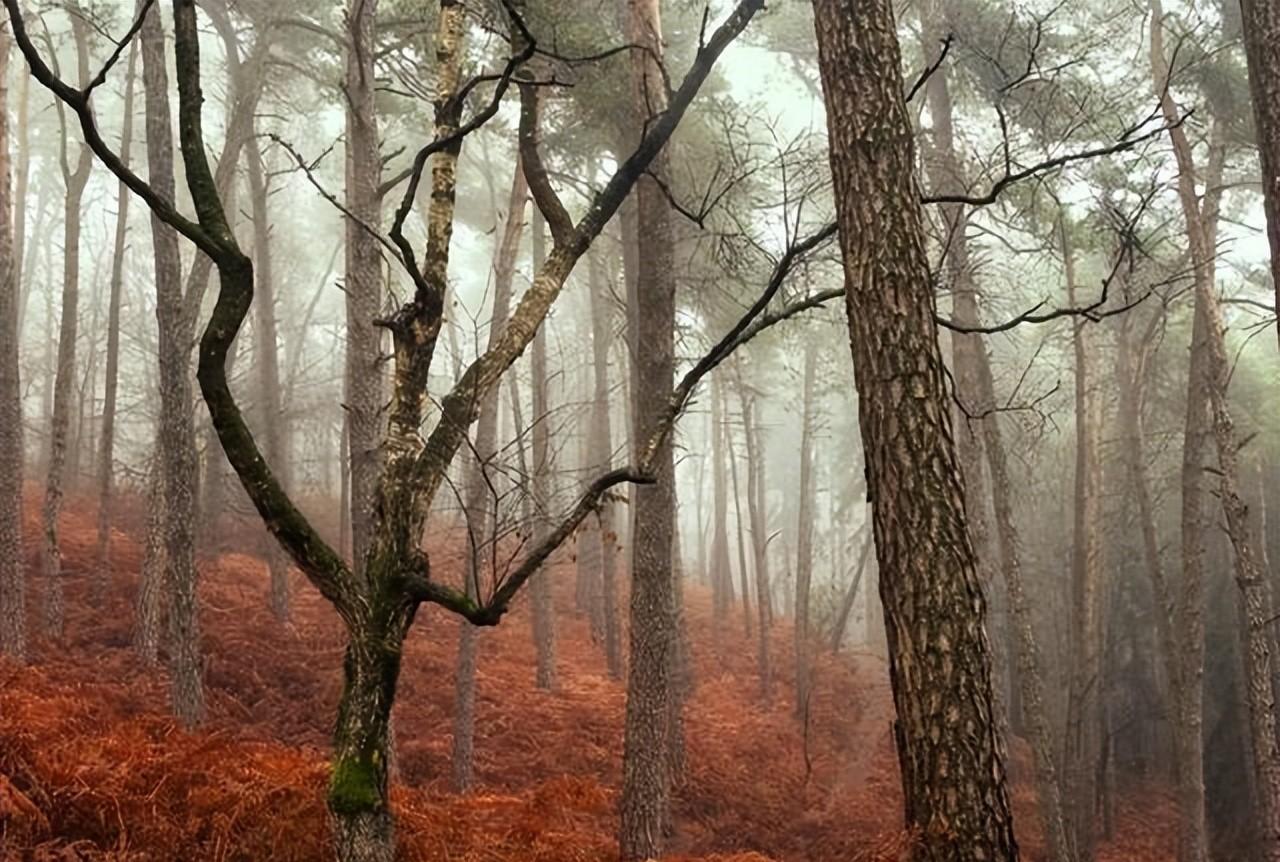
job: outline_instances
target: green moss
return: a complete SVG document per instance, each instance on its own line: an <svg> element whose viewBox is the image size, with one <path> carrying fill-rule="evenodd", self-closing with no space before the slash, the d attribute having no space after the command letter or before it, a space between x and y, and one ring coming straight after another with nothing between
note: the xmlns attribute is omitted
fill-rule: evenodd
<svg viewBox="0 0 1280 862"><path fill-rule="evenodd" d="M334 813L352 815L376 811L383 806L383 799L379 790L380 774L377 764L381 757L374 753L370 755L354 755L338 758L335 762L330 781L329 794L329 807Z"/></svg>

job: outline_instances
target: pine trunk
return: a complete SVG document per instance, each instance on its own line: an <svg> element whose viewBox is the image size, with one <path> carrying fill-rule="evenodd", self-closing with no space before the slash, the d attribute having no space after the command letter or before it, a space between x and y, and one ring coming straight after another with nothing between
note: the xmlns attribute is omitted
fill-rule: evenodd
<svg viewBox="0 0 1280 862"><path fill-rule="evenodd" d="M939 346L911 126L906 108L893 7L888 1L816 0L815 19L830 142L830 155L847 288L846 301L890 658L890 674L897 714L895 727L908 825L921 828L916 862L1006 862L1018 859L1005 773L1003 748L996 724L990 653L984 629L985 601L965 517L964 489L952 431L948 386Z"/></svg>
<svg viewBox="0 0 1280 862"><path fill-rule="evenodd" d="M1278 306L1280 306L1280 5L1273 0L1240 0L1242 15L1242 33L1246 54L1260 164L1267 229L1271 258L1271 272Z"/></svg>

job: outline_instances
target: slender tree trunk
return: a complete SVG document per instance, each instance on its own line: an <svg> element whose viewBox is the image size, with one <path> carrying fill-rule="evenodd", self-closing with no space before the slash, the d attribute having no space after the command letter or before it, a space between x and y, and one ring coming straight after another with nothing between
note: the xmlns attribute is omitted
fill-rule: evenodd
<svg viewBox="0 0 1280 862"><path fill-rule="evenodd" d="M1002 746L995 715L990 653L984 630L985 602L965 518L964 491L951 425L948 386L938 343L934 294L927 256L910 121L907 113L893 10L889 1L816 0L815 19L831 150L830 155L846 280L848 318L890 656L890 674L898 720L895 729L904 790L906 822L922 829L916 862L1006 862L1017 858Z"/></svg>
<svg viewBox="0 0 1280 862"><path fill-rule="evenodd" d="M550 527L552 463L549 443L550 423L546 339L548 321L543 321L534 338L531 351L532 427L531 431L534 523L533 530L534 542L541 541ZM548 691L556 688L556 636L551 573L545 564L532 580L533 630L536 659L536 687ZM535 207L532 231L533 256L535 271L545 262L545 234L541 216Z"/></svg>
<svg viewBox="0 0 1280 862"><path fill-rule="evenodd" d="M258 423L264 456L283 485L288 489L290 475L285 442L285 429L280 381L275 283L270 234L269 190L259 137L255 135L247 144L248 173L253 222L253 260L256 279L254 303L255 314L254 325L260 411ZM290 603L287 558L279 543L269 539L266 552L270 575L270 604L276 619L288 620Z"/></svg>
<svg viewBox="0 0 1280 862"><path fill-rule="evenodd" d="M810 683L810 586L813 562L813 525L814 515L813 442L816 421L814 399L817 353L816 340L810 339L806 347L802 401L802 426L800 450L799 498L797 508L797 546L794 613L795 669L795 710L797 717L807 720Z"/></svg>
<svg viewBox="0 0 1280 862"><path fill-rule="evenodd" d="M17 156L13 179L14 189L13 224L13 256L12 269L17 280L15 311L18 332L23 331L28 301L33 282L35 255L28 255L28 243L26 202L29 191L31 146L30 141L30 75L20 73L18 77L18 101L16 109ZM38 234L43 222L47 201L46 184L42 184L37 196L36 234Z"/></svg>
<svg viewBox="0 0 1280 862"><path fill-rule="evenodd" d="M350 0L346 16L346 68L344 89L346 106L346 207L360 222L350 218L345 221L346 273L344 283L347 323L346 396L349 439L352 558L357 574L362 570L370 545L372 511L381 462L382 414L384 401L380 330L373 323L382 313L381 245L361 224L378 226L381 220L379 131L376 112L375 33L379 0Z"/></svg>
<svg viewBox="0 0 1280 862"><path fill-rule="evenodd" d="M729 555L727 522L728 512L728 489L725 463L727 458L725 442L724 398L720 381L717 377L712 382L711 446L713 498L710 576L713 593L713 610L717 627L728 617L733 601L733 582Z"/></svg>
<svg viewBox="0 0 1280 862"><path fill-rule="evenodd" d="M198 607L196 596L197 574L194 558L194 522L197 476L189 353L194 342L193 317L186 310L182 288L181 261L177 233L153 214L151 222L156 276L160 402L158 446L164 493L164 551L171 708L182 723L189 727L199 724L205 716ZM164 52L165 38L158 9L152 8L141 30L149 183L166 202L176 200L168 80Z"/></svg>
<svg viewBox="0 0 1280 862"><path fill-rule="evenodd" d="M1103 594L1101 548L1101 468L1098 448L1099 412L1089 366L1089 348L1085 333L1086 320L1073 320L1073 344L1075 375L1075 429L1076 441L1072 570L1072 673L1068 698L1067 763L1071 803L1070 828L1076 853L1081 860L1093 859L1097 837L1095 833L1097 794L1095 778L1101 743L1098 733L1100 719L1102 678L1102 608ZM1067 217L1063 213L1059 223L1069 305L1076 304L1074 251L1070 241Z"/></svg>
<svg viewBox="0 0 1280 862"><path fill-rule="evenodd" d="M465 511L471 544L466 586L469 596L477 597L479 582L494 553L492 534L498 525L490 523L490 509L493 499L486 473L496 452L500 388L494 387L482 402L473 445L474 454L466 481ZM454 739L452 754L452 772L454 787L460 791L468 789L473 780L474 713L478 630L464 619L460 624L460 642L455 684ZM523 229L528 190L522 166L516 161L503 233L495 252L493 268L493 306L489 329L489 346L493 345L508 322L515 266Z"/></svg>
<svg viewBox="0 0 1280 862"><path fill-rule="evenodd" d="M1200 298L1213 290L1214 276L1207 203L1203 210L1195 191L1195 170L1189 143L1180 127L1170 131L1179 171L1178 186L1186 227L1196 289L1181 465L1181 533L1182 581L1176 623L1180 647L1177 659L1180 702L1176 704L1174 729L1177 764L1181 776L1179 798L1181 832L1179 843L1179 862L1205 862L1209 858L1205 808L1203 730L1203 678L1205 659L1204 588L1205 546L1204 456L1208 442L1209 400L1205 367L1207 322ZM1164 13L1159 0L1151 0L1150 51L1154 90L1161 98L1166 121L1178 112L1167 92L1169 72L1163 46Z"/></svg>
<svg viewBox="0 0 1280 862"><path fill-rule="evenodd" d="M592 321L593 394L591 410L591 432L588 459L593 471L601 472L611 467L613 448L610 409L609 346L613 339L613 319L597 252L589 256L590 298ZM616 507L611 499L606 498L597 509L595 533L600 563L599 580L600 584L606 661L610 676L617 681L622 678L621 626L618 613L616 576L617 562Z"/></svg>
<svg viewBox="0 0 1280 862"><path fill-rule="evenodd" d="M158 456L149 471L147 500L148 507L140 581L136 605L136 627L134 637L134 647L147 665L153 666L158 663L163 617L164 574L167 568L164 537L165 511L163 465Z"/></svg>
<svg viewBox="0 0 1280 862"><path fill-rule="evenodd" d="M95 559L97 600L104 599L110 574L110 536L112 523L114 442L118 381L121 301L128 223L129 204L132 194L122 181L118 186L116 221L109 294L108 323L102 430L98 460L97 487L98 495L97 541ZM130 162L133 134L134 88L137 54L137 43L130 47L124 94L122 137L120 160L127 166Z"/></svg>
<svg viewBox="0 0 1280 862"><path fill-rule="evenodd" d="M832 651L838 653L843 644L849 619L860 589L867 562L874 548L874 537L873 533L868 533L857 561L850 584L845 593L841 603L832 635Z"/></svg>
<svg viewBox="0 0 1280 862"><path fill-rule="evenodd" d="M675 573L673 569L675 493L672 435L667 435L651 463L656 483L635 488L629 638L629 667L625 721L619 849L624 862L659 856L671 825L670 798L675 734L681 731L671 715L672 700L678 697L674 678L679 656ZM660 152L636 186L636 275L629 334L633 355L633 447L650 438L661 418L674 378L675 292L670 206L658 183L668 176L666 152ZM663 54L660 0L625 0L625 31L628 41L648 49L632 52L630 135L635 139L649 117L666 109L666 98L660 66Z"/></svg>
<svg viewBox="0 0 1280 862"><path fill-rule="evenodd" d="M8 117L11 38L6 28L0 31L0 652L22 663L27 657L25 571L22 532L23 508L23 422L21 397L18 317L19 311L19 254L14 238L15 209L20 213L26 202L20 197L15 201L10 189L10 142Z"/></svg>
<svg viewBox="0 0 1280 862"><path fill-rule="evenodd" d="M744 632L749 640L753 634L753 627L748 576L749 568L745 545L744 531L745 527L741 506L741 496L738 479L736 446L726 424L724 432L728 456L735 513L735 524L737 536L737 545L744 623Z"/></svg>
<svg viewBox="0 0 1280 862"><path fill-rule="evenodd" d="M79 143L75 167L71 164L69 152L71 145L64 109L60 100L57 104L61 130L61 165L65 186L63 247L64 261L61 310L50 430L49 455L42 523L44 541L41 560L45 583L44 620L46 632L60 639L64 626L64 606L61 557L58 535L58 525L65 489L72 390L76 367L76 344L78 329L81 203L93 162L92 155L86 144ZM82 87L89 79L90 72L85 21L79 14L71 14L71 20L76 49L79 81Z"/></svg>
<svg viewBox="0 0 1280 862"><path fill-rule="evenodd" d="M750 518L757 603L757 665L760 697L767 702L772 697L772 668L769 644L769 630L772 622L771 591L768 564L767 544L769 539L766 513L763 509L760 471L762 460L759 430L754 419L754 397L747 394L739 378L740 395L747 457L747 488L748 510Z"/></svg>
<svg viewBox="0 0 1280 862"><path fill-rule="evenodd" d="M1271 271L1278 306L1280 306L1280 6L1272 0L1240 0L1242 15L1242 33L1246 54L1262 180L1264 204L1271 257Z"/></svg>

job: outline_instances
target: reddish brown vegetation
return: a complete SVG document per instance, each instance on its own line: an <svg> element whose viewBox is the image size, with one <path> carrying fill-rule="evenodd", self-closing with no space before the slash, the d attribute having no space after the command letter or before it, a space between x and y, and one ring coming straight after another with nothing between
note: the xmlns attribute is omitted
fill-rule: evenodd
<svg viewBox="0 0 1280 862"><path fill-rule="evenodd" d="M282 629L268 612L266 567L254 557L232 554L202 563L202 600L211 722L200 734L183 734L165 714L166 686L130 652L132 608L140 557L136 542L121 535L115 546L116 575L108 607L89 608L84 574L93 557L93 513L72 505L62 535L69 576L67 644L39 643L31 668L0 662L0 858L7 860L316 860L328 858L324 796L328 733L339 689L342 634L338 621L314 592L297 583L294 621ZM616 859L613 834L620 763L624 687L611 681L585 621L561 613L561 689L553 695L536 692L529 620L524 608L482 637L476 750L479 791L459 798L446 791L456 621L425 607L410 637L396 716L398 782L394 793L403 859L460 862L545 862ZM736 629L711 638L709 602L694 588L688 602L695 656L696 692L688 710L689 774L679 793L677 859L726 862L785 860L899 860L908 842L903 835L882 665L871 656L818 660L808 734L791 717L785 686L767 708L755 700L753 649ZM1170 806L1145 799L1139 810L1122 809L1117 841L1103 853L1106 860L1170 860ZM1039 843L1028 782L1020 781L1016 802L1029 859L1038 858ZM558 603L571 608L571 567L563 567ZM779 624L775 633L777 654L785 655L790 636Z"/></svg>

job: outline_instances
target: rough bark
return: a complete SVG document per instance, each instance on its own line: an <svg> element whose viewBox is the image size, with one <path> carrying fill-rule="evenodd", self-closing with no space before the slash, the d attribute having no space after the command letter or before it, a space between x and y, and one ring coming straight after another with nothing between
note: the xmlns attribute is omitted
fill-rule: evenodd
<svg viewBox="0 0 1280 862"><path fill-rule="evenodd" d="M7 28L0 30L0 652L20 662L25 661L27 653L26 618L26 585L22 532L24 451L23 446L18 319L20 298L18 253L14 235L14 213L23 209L25 202L12 196L10 182L9 90L8 86L11 42Z"/></svg>
<svg viewBox="0 0 1280 862"><path fill-rule="evenodd" d="M890 672L897 717L895 728L908 824L921 828L917 862L1005 861L1017 859L1001 740L996 726L989 649L984 629L985 602L965 518L964 493L952 430L948 388L938 342L932 281L925 250L924 227L892 5L886 1L817 0L815 16L831 152L830 156L847 289L846 300L890 657Z"/></svg>
<svg viewBox="0 0 1280 862"><path fill-rule="evenodd" d="M651 461L655 483L635 489L629 632L629 666L625 721L619 850L622 860L643 860L660 855L670 826L671 755L675 749L669 710L676 694L673 676L678 660L678 627L673 557L675 497L673 447L668 435ZM634 302L629 302L633 367L633 439L637 446L656 432L674 378L675 292L670 206L657 181L668 178L666 151L656 155L647 175L636 182L636 270ZM647 49L631 52L631 127L634 133L646 126L649 116L665 110L667 100L660 68L663 54L660 0L626 0L624 29L628 41Z"/></svg>
<svg viewBox="0 0 1280 862"><path fill-rule="evenodd" d="M377 226L381 220L379 132L376 111L375 34L378 0L350 0L345 18L346 62L344 89L346 108L346 178L345 207L355 218L345 219L346 381L344 403L346 407L349 439L351 558L357 574L361 571L371 543L372 515L381 462L382 412L385 403L381 356L382 337L374 322L382 312L381 245L359 223Z"/></svg>
<svg viewBox="0 0 1280 862"><path fill-rule="evenodd" d="M1280 308L1280 6L1272 0L1240 0L1242 15L1242 33L1245 50L1261 172L1267 231L1271 256L1271 271L1277 304Z"/></svg>
<svg viewBox="0 0 1280 862"><path fill-rule="evenodd" d="M115 426L118 383L121 300L128 224L129 203L132 196L125 183L119 182L117 196L117 209L109 291L102 431L98 456L97 488L98 494L97 536L95 559L95 587L99 602L104 598L110 572L110 542L114 485L114 456ZM137 57L137 43L130 47L123 103L122 139L120 157L125 165L129 165L133 140L134 89Z"/></svg>
<svg viewBox="0 0 1280 862"><path fill-rule="evenodd" d="M160 401L158 447L163 488L165 585L171 706L179 720L188 727L201 723L205 715L198 607L196 598L197 572L194 559L194 531L197 476L190 366L194 319L187 311L182 286L181 261L177 232L153 214L151 222L156 280ZM158 9L151 9L141 31L149 183L159 197L170 203L175 199L172 122L170 114L168 74L165 61L165 36Z"/></svg>
<svg viewBox="0 0 1280 862"><path fill-rule="evenodd" d="M93 163L91 150L83 143L76 145L77 154L73 166L70 151L72 147L64 109L58 102L61 131L61 166L64 183L63 281L50 428L45 496L42 511L43 540L41 566L45 587L43 608L45 629L50 635L61 638L64 626L64 606L61 557L58 535L58 522L65 492L68 441L73 381L76 370L76 348L78 321L81 220L80 206ZM78 13L71 16L77 59L78 76L82 87L90 77L86 24Z"/></svg>
<svg viewBox="0 0 1280 862"><path fill-rule="evenodd" d="M1205 659L1204 586L1205 570L1205 513L1204 458L1208 440L1208 395L1205 369L1207 325L1200 297L1213 289L1214 277L1212 243L1195 187L1195 167L1185 132L1178 126L1169 131L1179 172L1178 183L1196 289L1182 450L1180 515L1182 575L1176 622L1180 645L1177 658L1180 699L1175 708L1174 737L1180 779L1179 798L1180 819L1179 862L1205 862L1209 858L1205 808L1203 733L1203 678ZM1164 50L1163 11L1159 0L1152 0L1149 44L1154 90L1160 95L1165 121L1178 114L1167 89L1169 73Z"/></svg>

